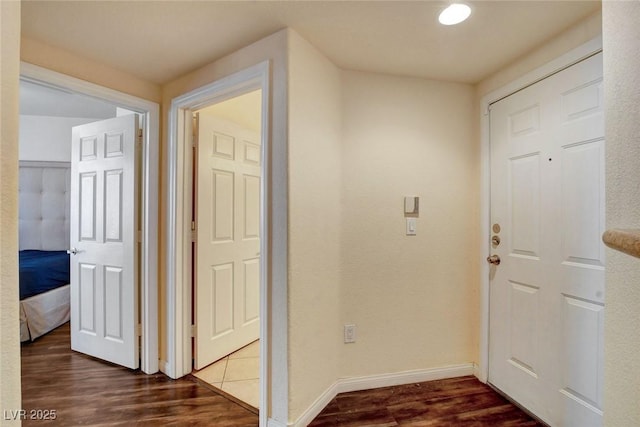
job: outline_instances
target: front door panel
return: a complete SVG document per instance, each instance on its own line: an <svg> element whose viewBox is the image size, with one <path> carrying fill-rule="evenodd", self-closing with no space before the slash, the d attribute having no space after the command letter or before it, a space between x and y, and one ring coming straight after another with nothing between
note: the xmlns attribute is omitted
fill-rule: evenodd
<svg viewBox="0 0 640 427"><path fill-rule="evenodd" d="M602 95L602 55L598 54L494 104L491 109L491 224L499 224L501 244L492 246L492 254L500 256L501 264L491 266L490 327L490 360L489 381L552 426L599 426L602 422L604 275L604 246L601 241L604 225L604 125Z"/></svg>

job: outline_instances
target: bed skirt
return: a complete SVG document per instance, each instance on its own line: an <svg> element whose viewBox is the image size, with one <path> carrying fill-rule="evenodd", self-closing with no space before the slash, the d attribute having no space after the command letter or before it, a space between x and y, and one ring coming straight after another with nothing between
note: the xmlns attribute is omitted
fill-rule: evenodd
<svg viewBox="0 0 640 427"><path fill-rule="evenodd" d="M44 334L69 321L70 317L70 285L66 285L44 293L30 297L20 301L20 328L21 342L30 340L32 341Z"/></svg>

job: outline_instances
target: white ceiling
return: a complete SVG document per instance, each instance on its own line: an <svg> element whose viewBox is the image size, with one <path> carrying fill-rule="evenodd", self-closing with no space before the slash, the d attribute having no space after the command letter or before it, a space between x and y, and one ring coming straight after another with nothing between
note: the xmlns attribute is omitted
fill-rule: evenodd
<svg viewBox="0 0 640 427"><path fill-rule="evenodd" d="M600 1L469 1L474 11L469 20L457 26L445 27L437 23L437 16L449 1L174 1L167 2L147 1L32 1L22 2L22 34L26 36L106 64L157 84L163 84L286 27L293 28L342 68L469 83L476 83L600 8Z"/></svg>

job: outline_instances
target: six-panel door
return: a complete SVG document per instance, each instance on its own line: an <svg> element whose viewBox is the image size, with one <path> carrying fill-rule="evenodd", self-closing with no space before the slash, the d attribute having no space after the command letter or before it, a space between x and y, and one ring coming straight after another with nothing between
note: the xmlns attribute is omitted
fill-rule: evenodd
<svg viewBox="0 0 640 427"><path fill-rule="evenodd" d="M232 123L201 111L197 120L197 188L196 217L197 221L195 306L196 312L195 369L200 369L259 338L260 234L261 172L261 148L259 135Z"/></svg>
<svg viewBox="0 0 640 427"><path fill-rule="evenodd" d="M490 311L490 360L489 381L548 423L555 426L597 426L602 424L604 278L604 247L600 239L604 229L604 126L602 88L602 54L590 58L494 104L491 109L491 223L500 225L501 243L491 248L502 260L500 266L491 266Z"/></svg>
<svg viewBox="0 0 640 427"><path fill-rule="evenodd" d="M139 353L137 329L138 319L137 226L136 141L138 129L136 114L73 127L72 136L70 241L71 247L71 345L73 350L134 369L139 366Z"/></svg>

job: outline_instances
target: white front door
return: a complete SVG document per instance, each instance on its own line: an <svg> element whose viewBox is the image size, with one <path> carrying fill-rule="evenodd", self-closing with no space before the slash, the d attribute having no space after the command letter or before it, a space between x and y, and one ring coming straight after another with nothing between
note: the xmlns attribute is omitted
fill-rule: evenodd
<svg viewBox="0 0 640 427"><path fill-rule="evenodd" d="M604 248L601 238L604 228L605 199L603 98L602 93L602 54L598 54L492 105L490 112L491 146L491 233L501 241L491 245L492 253L500 258L500 264L491 266L490 299L490 338L489 381L551 426L597 426L602 425L604 277Z"/></svg>
<svg viewBox="0 0 640 427"><path fill-rule="evenodd" d="M138 323L138 258L137 239L138 207L136 159L138 134L138 115L130 115L74 127L72 137L70 238L71 252L71 345L73 350L134 369L139 366Z"/></svg>
<svg viewBox="0 0 640 427"><path fill-rule="evenodd" d="M201 111L197 116L196 239L196 257L195 314L196 325L195 354L195 368L200 369L259 338L260 231L261 179L261 148L259 134Z"/></svg>

